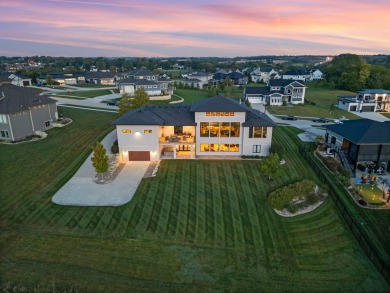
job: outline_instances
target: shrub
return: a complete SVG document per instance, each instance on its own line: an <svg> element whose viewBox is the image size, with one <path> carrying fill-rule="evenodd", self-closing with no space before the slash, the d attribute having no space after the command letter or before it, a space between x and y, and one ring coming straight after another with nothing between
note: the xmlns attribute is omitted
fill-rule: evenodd
<svg viewBox="0 0 390 293"><path fill-rule="evenodd" d="M309 205L313 205L319 202L319 198L317 194L313 193L309 193L311 194L308 194L306 198L307 202Z"/></svg>
<svg viewBox="0 0 390 293"><path fill-rule="evenodd" d="M283 209L296 198L299 199L303 199L307 195L314 192L314 187L315 189L316 184L312 181L306 179L299 182L285 186L271 193L268 199L269 204L276 210L281 210Z"/></svg>
<svg viewBox="0 0 390 293"><path fill-rule="evenodd" d="M334 172L338 171L339 167L339 163L333 158L329 157L321 157L321 159L328 168L330 171Z"/></svg>

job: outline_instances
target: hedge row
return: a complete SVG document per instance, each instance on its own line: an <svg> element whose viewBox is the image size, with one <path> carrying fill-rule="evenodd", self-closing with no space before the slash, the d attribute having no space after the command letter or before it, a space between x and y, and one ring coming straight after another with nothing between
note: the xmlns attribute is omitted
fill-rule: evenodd
<svg viewBox="0 0 390 293"><path fill-rule="evenodd" d="M283 187L271 193L268 199L269 203L274 209L278 210L282 210L290 203L295 199L302 199L308 195L308 194L313 193L316 186L316 184L312 181L306 179L299 182L289 185Z"/></svg>

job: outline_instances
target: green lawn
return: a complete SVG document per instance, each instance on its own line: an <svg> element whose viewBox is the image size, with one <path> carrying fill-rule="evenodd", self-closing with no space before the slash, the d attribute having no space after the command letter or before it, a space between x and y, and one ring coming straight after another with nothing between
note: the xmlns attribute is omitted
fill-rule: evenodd
<svg viewBox="0 0 390 293"><path fill-rule="evenodd" d="M270 182L259 172L258 161L235 161L167 160L162 162L157 177L143 179L131 203L118 207L69 207L52 204L50 198L75 169L71 164L79 164L101 132L109 128L116 115L66 108L67 113L75 122L64 128L50 130L48 138L38 142L9 146L0 144L1 162L0 249L0 284L4 287L7 282L28 288L47 287L55 282L56 288L75 288L82 292L149 292L191 292L206 291L279 292L283 291L302 292L334 291L339 292L387 292L390 288L365 256L338 214L330 198L317 210L309 214L292 218L281 218L266 204L269 192L286 184L305 178L317 180L299 153L295 144L297 129L282 126L274 132L275 141L286 145L286 162L282 176Z"/></svg>
<svg viewBox="0 0 390 293"><path fill-rule="evenodd" d="M183 98L184 98L184 103L190 104L193 102L194 102L207 98L207 92L202 90L188 89L176 89L174 92L174 94Z"/></svg>
<svg viewBox="0 0 390 293"><path fill-rule="evenodd" d="M71 85L73 86L83 88L112 88L117 86L114 85L105 85L99 84L87 83L83 83L81 84Z"/></svg>
<svg viewBox="0 0 390 293"><path fill-rule="evenodd" d="M330 107L332 104L337 105L337 97L344 95L355 95L356 93L346 91L322 88L318 87L319 88L314 87L314 84L306 83L307 87L306 91L305 100L316 103L316 105L311 105L307 104L301 105L295 105L291 107L279 106L273 106L267 107L268 111L272 114L281 115L292 115L301 116L316 117L337 118L341 116L344 116L350 119L358 119L359 116L349 112L335 108L330 113Z"/></svg>
<svg viewBox="0 0 390 293"><path fill-rule="evenodd" d="M107 89L99 89L101 90L82 91L76 91L68 90L66 94L57 94L56 96L62 97L66 97L65 98L69 96L69 98L77 97L82 98L93 98L99 96L107 95L111 94L111 90Z"/></svg>
<svg viewBox="0 0 390 293"><path fill-rule="evenodd" d="M389 119L390 119L390 113L379 113L381 114Z"/></svg>

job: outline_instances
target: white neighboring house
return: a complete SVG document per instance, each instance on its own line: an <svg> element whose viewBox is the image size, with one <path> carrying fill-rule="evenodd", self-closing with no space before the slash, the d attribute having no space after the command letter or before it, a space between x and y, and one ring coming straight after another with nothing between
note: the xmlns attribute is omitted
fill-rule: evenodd
<svg viewBox="0 0 390 293"><path fill-rule="evenodd" d="M309 80L310 76L310 71L306 70L291 70L287 71L282 75L282 79L286 80L290 80L305 81Z"/></svg>
<svg viewBox="0 0 390 293"><path fill-rule="evenodd" d="M125 162L130 161L151 161L159 160L162 156L167 157L180 158L184 156L188 158L194 158L198 156L238 156L249 155L268 156L271 145L273 129L276 125L267 115L256 110L248 108L245 104L232 99L218 96L212 98L208 98L189 105L184 104L161 106L147 106L130 111L112 123L116 126L121 160Z"/></svg>
<svg viewBox="0 0 390 293"><path fill-rule="evenodd" d="M119 90L122 94L126 93L132 96L138 88L142 88L146 91L149 96L170 95L172 94L171 81L164 79L159 80L159 75L143 68L132 71L128 73L123 74L123 79L119 80L116 84Z"/></svg>
<svg viewBox="0 0 390 293"><path fill-rule="evenodd" d="M11 84L22 87L31 86L32 84L32 79L24 76L13 73L11 74L10 74L8 78L12 80Z"/></svg>
<svg viewBox="0 0 390 293"><path fill-rule="evenodd" d="M351 112L390 112L390 90L378 89L365 89L358 92L356 96L338 96L338 108Z"/></svg>
<svg viewBox="0 0 390 293"><path fill-rule="evenodd" d="M209 73L199 72L196 72L188 74L188 78L191 79L196 79L200 81L199 84L199 88L202 89L203 87L208 85L210 79L211 80L213 78L213 74Z"/></svg>
<svg viewBox="0 0 390 293"><path fill-rule="evenodd" d="M323 78L323 74L320 70L316 69L314 69L310 71L310 76L308 80L309 81L315 81L322 80Z"/></svg>
<svg viewBox="0 0 390 293"><path fill-rule="evenodd" d="M306 87L303 83L296 81L285 80L279 79L274 80L270 80L268 83L268 87L246 87L244 91L244 100L248 100L251 104L256 103L266 104L271 105L283 105L283 102L293 104L300 104L304 103L305 97L305 91Z"/></svg>

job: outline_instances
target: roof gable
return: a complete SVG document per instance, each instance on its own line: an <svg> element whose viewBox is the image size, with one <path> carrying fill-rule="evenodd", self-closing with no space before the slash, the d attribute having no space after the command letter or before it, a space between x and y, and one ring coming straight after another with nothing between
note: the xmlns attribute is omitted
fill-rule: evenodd
<svg viewBox="0 0 390 293"><path fill-rule="evenodd" d="M191 112L246 112L250 110L245 104L232 99L221 96L216 96L214 97L205 99L194 103L191 108Z"/></svg>

